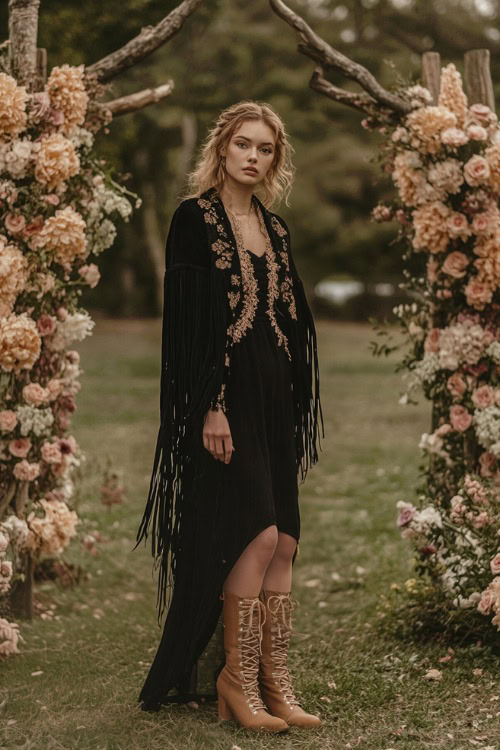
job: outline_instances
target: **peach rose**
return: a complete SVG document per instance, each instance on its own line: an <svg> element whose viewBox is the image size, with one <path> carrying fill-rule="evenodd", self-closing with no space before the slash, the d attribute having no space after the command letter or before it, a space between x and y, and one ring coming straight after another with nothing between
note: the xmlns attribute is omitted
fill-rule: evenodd
<svg viewBox="0 0 500 750"><path fill-rule="evenodd" d="M11 410L4 410L0 412L0 431L5 432L10 432L14 429L17 424L17 416L15 411Z"/></svg>
<svg viewBox="0 0 500 750"><path fill-rule="evenodd" d="M36 406L38 406L42 404L48 400L49 396L48 390L44 388L38 383L31 383L23 387L22 392L24 400L29 404Z"/></svg>
<svg viewBox="0 0 500 750"><path fill-rule="evenodd" d="M28 481L32 481L38 477L40 473L40 467L39 463L30 463L25 459L23 459L14 465L13 472L14 476L18 479Z"/></svg>
<svg viewBox="0 0 500 750"><path fill-rule="evenodd" d="M481 310L492 301L493 293L492 289L487 283L479 281L475 278L470 280L465 288L466 299L468 304L476 309Z"/></svg>
<svg viewBox="0 0 500 750"><path fill-rule="evenodd" d="M28 454L32 444L30 438L24 437L10 441L8 446L11 454L16 457L21 458L26 458L27 454Z"/></svg>
<svg viewBox="0 0 500 750"><path fill-rule="evenodd" d="M487 589L481 593L481 598L477 606L477 609L481 614L486 615L490 614L493 605L495 601L494 595L492 591Z"/></svg>
<svg viewBox="0 0 500 750"><path fill-rule="evenodd" d="M440 339L440 329L436 328L431 328L428 332L424 344L424 350L427 352L438 352L440 347L439 345Z"/></svg>
<svg viewBox="0 0 500 750"><path fill-rule="evenodd" d="M92 289L97 285L100 278L100 273L97 265L93 263L83 266L79 269L79 273L82 277L89 285Z"/></svg>
<svg viewBox="0 0 500 750"><path fill-rule="evenodd" d="M449 275L456 279L461 278L467 274L465 270L470 262L466 255L459 251L454 251L447 256L442 266L442 270Z"/></svg>
<svg viewBox="0 0 500 750"><path fill-rule="evenodd" d="M495 399L494 395L494 391L491 387L487 385L483 385L473 392L472 396L472 400L475 406L480 409L484 409L493 404Z"/></svg>
<svg viewBox="0 0 500 750"><path fill-rule="evenodd" d="M6 227L10 234L16 234L20 232L24 229L26 223L25 218L21 215L16 215L9 212L4 219L5 228Z"/></svg>
<svg viewBox="0 0 500 750"><path fill-rule="evenodd" d="M58 195L54 193L50 193L43 196L42 200L51 205L57 205L60 203L60 199Z"/></svg>
<svg viewBox="0 0 500 750"><path fill-rule="evenodd" d="M459 373L455 373L448 377L447 383L447 387L451 394L456 397L460 397L463 396L467 389L467 384Z"/></svg>
<svg viewBox="0 0 500 750"><path fill-rule="evenodd" d="M51 378L53 379L49 380L46 387L49 393L49 401L53 401L59 396L63 389L64 385L60 379L56 378Z"/></svg>
<svg viewBox="0 0 500 750"><path fill-rule="evenodd" d="M467 183L472 186L480 185L486 182L490 175L490 168L488 162L482 157L476 154L467 161L464 166L464 176Z"/></svg>
<svg viewBox="0 0 500 750"><path fill-rule="evenodd" d="M452 425L454 429L460 432L466 431L470 426L472 422L472 415L468 412L466 408L460 405L453 405L450 409L450 420Z"/></svg>
<svg viewBox="0 0 500 750"><path fill-rule="evenodd" d="M42 446L40 452L42 459L47 463L55 464L59 464L62 460L62 456L60 448L58 443L45 442Z"/></svg>
<svg viewBox="0 0 500 750"><path fill-rule="evenodd" d="M500 574L500 553L498 553L491 559L490 564L490 568L494 576Z"/></svg>
<svg viewBox="0 0 500 750"><path fill-rule="evenodd" d="M472 222L472 228L475 234L481 235L485 234L489 234L491 227L491 216L488 212L483 212L475 215L475 216Z"/></svg>
<svg viewBox="0 0 500 750"><path fill-rule="evenodd" d="M472 125L468 127L466 132L468 136L471 140L480 141L486 140L488 137L488 133L486 129L480 125Z"/></svg>
<svg viewBox="0 0 500 750"><path fill-rule="evenodd" d="M450 215L447 221L447 228L450 236L455 238L460 237L465 240L471 233L467 218L464 214L454 211Z"/></svg>

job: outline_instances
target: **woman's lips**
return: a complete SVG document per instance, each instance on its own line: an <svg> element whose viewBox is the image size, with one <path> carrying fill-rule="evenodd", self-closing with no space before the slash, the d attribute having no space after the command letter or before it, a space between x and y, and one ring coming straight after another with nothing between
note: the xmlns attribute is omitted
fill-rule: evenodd
<svg viewBox="0 0 500 750"><path fill-rule="evenodd" d="M251 172L253 174L257 174L257 170L256 170L253 168L244 168L244 171Z"/></svg>

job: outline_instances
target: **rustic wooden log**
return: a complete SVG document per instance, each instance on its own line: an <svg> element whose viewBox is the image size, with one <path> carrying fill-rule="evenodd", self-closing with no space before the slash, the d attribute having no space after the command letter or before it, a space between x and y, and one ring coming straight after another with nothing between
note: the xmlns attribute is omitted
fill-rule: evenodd
<svg viewBox="0 0 500 750"><path fill-rule="evenodd" d="M467 51L464 55L464 90L467 96L469 104L480 103L487 105L495 113L495 104L493 84L491 76L490 63L490 51L487 49L474 49Z"/></svg>

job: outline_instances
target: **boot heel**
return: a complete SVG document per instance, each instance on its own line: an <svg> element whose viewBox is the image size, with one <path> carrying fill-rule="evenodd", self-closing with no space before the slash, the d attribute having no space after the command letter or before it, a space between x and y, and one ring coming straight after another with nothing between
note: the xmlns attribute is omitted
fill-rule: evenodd
<svg viewBox="0 0 500 750"><path fill-rule="evenodd" d="M225 699L218 693L218 718L221 720L229 720L233 719L233 715Z"/></svg>

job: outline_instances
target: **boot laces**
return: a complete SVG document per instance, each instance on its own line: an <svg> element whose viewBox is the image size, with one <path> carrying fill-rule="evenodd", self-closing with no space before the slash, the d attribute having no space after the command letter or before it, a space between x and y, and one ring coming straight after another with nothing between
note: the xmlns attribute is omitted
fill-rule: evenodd
<svg viewBox="0 0 500 750"><path fill-rule="evenodd" d="M274 635L274 646L271 652L274 666L273 675L277 681L282 692L290 704L300 705L300 703L294 694L290 674L287 665L287 659L291 630L291 612L299 602L292 600L289 594L273 594L267 598L267 605L273 617L273 622L272 631Z"/></svg>
<svg viewBox="0 0 500 750"><path fill-rule="evenodd" d="M258 681L259 660L262 653L262 627L265 621L266 615L265 605L258 599L246 599L240 601L240 635L239 639L241 659L241 667L240 674L243 680L242 688L247 696L251 709L266 709L259 690Z"/></svg>

